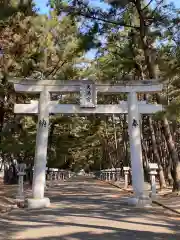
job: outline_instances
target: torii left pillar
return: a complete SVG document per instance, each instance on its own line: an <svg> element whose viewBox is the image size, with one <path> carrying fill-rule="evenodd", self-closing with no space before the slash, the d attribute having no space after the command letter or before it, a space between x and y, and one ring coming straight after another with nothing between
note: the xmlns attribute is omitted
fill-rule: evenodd
<svg viewBox="0 0 180 240"><path fill-rule="evenodd" d="M43 92L42 90L40 94L39 107L39 114L37 128L36 144L35 161L34 165L33 186L33 197L34 198L26 200L28 201L28 208L41 208L50 206L50 202L49 198L44 198L44 193L46 178L47 149L48 141L49 116L49 107L50 95L48 91L46 86L44 86Z"/></svg>

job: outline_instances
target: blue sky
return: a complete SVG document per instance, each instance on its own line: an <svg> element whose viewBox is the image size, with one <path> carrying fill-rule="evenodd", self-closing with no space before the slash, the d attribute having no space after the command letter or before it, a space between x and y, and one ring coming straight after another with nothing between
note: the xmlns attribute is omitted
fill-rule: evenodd
<svg viewBox="0 0 180 240"><path fill-rule="evenodd" d="M34 0L34 1L39 9L41 13L47 13L48 11L48 7L46 6L48 1L49 0ZM108 7L108 4L101 2L99 1L101 0L90 0L90 2L91 2L93 6L101 7L106 8L104 7Z"/></svg>
<svg viewBox="0 0 180 240"><path fill-rule="evenodd" d="M46 7L48 0L34 0L36 4L36 6L39 10L40 13L45 14L43 13L48 13L49 10L47 6ZM108 6L107 4L100 2L102 0L89 0L90 4L91 2L93 6L101 7L103 8L107 8ZM87 58L92 59L95 57L96 51L95 49L92 49L88 52L87 52L86 56ZM174 2L174 3L176 7L180 7L180 0L165 0L168 2L166 3L173 2ZM148 3L151 0L147 0Z"/></svg>
<svg viewBox="0 0 180 240"><path fill-rule="evenodd" d="M35 2L41 13L47 13L48 11L48 7L46 5L48 1L49 0L35 0ZM99 1L101 0L90 0L91 3L95 6L101 7L105 7L108 5ZM174 2L176 6L176 7L180 7L180 0L167 0L167 2Z"/></svg>

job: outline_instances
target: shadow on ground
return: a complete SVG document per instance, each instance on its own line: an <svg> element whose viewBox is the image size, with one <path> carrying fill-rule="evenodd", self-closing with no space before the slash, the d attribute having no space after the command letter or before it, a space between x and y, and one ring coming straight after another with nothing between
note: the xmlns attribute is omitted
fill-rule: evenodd
<svg viewBox="0 0 180 240"><path fill-rule="evenodd" d="M71 181L63 183L48 190L46 194L50 196L52 204L51 208L40 210L15 210L8 215L2 215L0 222L0 239L8 240L12 239L41 240L124 240L151 240L165 240L163 239L173 240L180 239L180 229L179 225L180 219L176 216L164 211L161 207L156 207L149 209L145 209L141 210L126 206L122 203L122 197L125 197L127 193L124 192L95 180L88 179L78 179L75 181Z"/></svg>

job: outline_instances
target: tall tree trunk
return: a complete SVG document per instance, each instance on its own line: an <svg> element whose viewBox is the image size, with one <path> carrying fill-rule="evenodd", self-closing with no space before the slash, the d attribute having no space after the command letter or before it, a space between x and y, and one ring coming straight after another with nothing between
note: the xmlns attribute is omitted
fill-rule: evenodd
<svg viewBox="0 0 180 240"><path fill-rule="evenodd" d="M151 79L156 79L156 75L155 64L154 59L155 61L155 51L148 45L147 38L149 30L149 28L146 23L145 18L145 14L143 10L142 9L141 0L136 0L136 2L134 2L136 8L139 15L140 23L140 37L142 48L144 52L145 61L149 75L150 80ZM173 190L176 191L180 191L180 164L178 156L173 139L170 130L169 124L167 119L164 115L162 122L164 128L164 132L168 146L169 152L170 152L173 164L173 175L174 183ZM161 99L159 94L157 94L157 102L160 103Z"/></svg>
<svg viewBox="0 0 180 240"><path fill-rule="evenodd" d="M172 160L170 159L168 163L167 170L167 177L169 185L169 186L173 186L173 181L174 183L172 176Z"/></svg>
<svg viewBox="0 0 180 240"><path fill-rule="evenodd" d="M165 177L164 174L160 158L157 145L156 140L154 128L152 120L152 119L149 115L149 125L151 134L151 138L152 142L153 150L156 161L158 165L159 171L159 175L160 187L161 189L165 187L166 187Z"/></svg>
<svg viewBox="0 0 180 240"><path fill-rule="evenodd" d="M114 137L115 145L116 159L116 167L118 165L120 158L119 160L118 147L118 142L117 137L116 124L114 116L114 115L113 113L112 118L114 133Z"/></svg>
<svg viewBox="0 0 180 240"><path fill-rule="evenodd" d="M174 142L172 138L172 136L170 130L169 124L167 118L164 118L163 121L163 126L162 126L164 134L166 139L169 152L171 154L172 162L172 170L173 176L172 176L174 181L173 186L173 191L180 191L180 163L177 151L176 150Z"/></svg>
<svg viewBox="0 0 180 240"><path fill-rule="evenodd" d="M124 158L123 160L124 166L129 166L129 161L130 157L129 159L128 148L128 136L127 127L126 120L126 116L124 113L122 125L123 130L122 134L124 149Z"/></svg>
<svg viewBox="0 0 180 240"><path fill-rule="evenodd" d="M144 133L145 135L145 126L146 118L148 117L144 116L142 119L142 124L141 139L142 144L143 156L143 164L144 168L145 176L146 181L149 181L150 180L149 175L149 165L148 152L148 148L145 136Z"/></svg>

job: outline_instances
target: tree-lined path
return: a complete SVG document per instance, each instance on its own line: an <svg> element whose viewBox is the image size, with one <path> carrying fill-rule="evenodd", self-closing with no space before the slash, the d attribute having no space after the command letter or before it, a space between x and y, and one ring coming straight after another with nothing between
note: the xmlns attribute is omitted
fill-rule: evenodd
<svg viewBox="0 0 180 240"><path fill-rule="evenodd" d="M178 216L167 212L163 209L156 206L152 208L142 210L127 206L123 204L123 199L127 196L127 192L122 191L107 184L94 179L78 177L69 181L61 183L53 187L49 187L46 194L51 198L51 207L43 210L15 210L8 214L4 214L0 221L0 239L8 239L45 240L107 240L113 240L146 239L153 240L170 239L174 240L179 239L180 235L179 219Z"/></svg>
<svg viewBox="0 0 180 240"><path fill-rule="evenodd" d="M146 207L155 197L158 188L157 196L167 191L168 196L161 195L162 202L168 201L179 209L180 179L180 30L180 8L165 0L49 0L49 12L43 15L39 12L34 0L0 0L0 203L0 212L3 212L0 222L0 240L33 239L43 240L48 239L77 240L126 239L149 240L180 239L178 216L165 210L157 205L147 209ZM94 179L86 178L77 178L66 181L71 175L80 171L93 172L103 180L121 185L121 178L125 179L124 187L134 189L134 203L143 206L142 210L128 206L123 203L127 193ZM15 205L23 205L26 198L28 209L15 209L8 214L4 213ZM53 184L59 180L60 185L46 186L46 179ZM147 186L150 191L150 199L146 196ZM40 207L48 207L41 210L34 210Z"/></svg>

